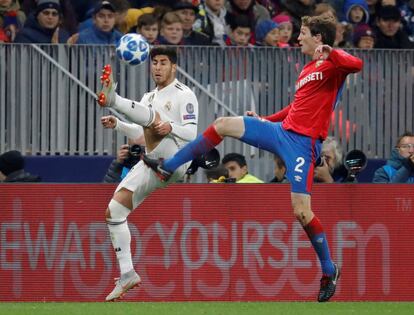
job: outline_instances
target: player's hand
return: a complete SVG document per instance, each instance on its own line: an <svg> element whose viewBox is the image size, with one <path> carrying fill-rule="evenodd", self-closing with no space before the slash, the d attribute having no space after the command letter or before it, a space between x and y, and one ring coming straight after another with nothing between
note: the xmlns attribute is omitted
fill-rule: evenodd
<svg viewBox="0 0 414 315"><path fill-rule="evenodd" d="M116 127L117 123L117 118L111 115L107 116L105 116L101 117L101 122L104 128L113 129Z"/></svg>
<svg viewBox="0 0 414 315"><path fill-rule="evenodd" d="M253 111L246 111L245 115L248 116L257 118L259 117L257 113Z"/></svg>
<svg viewBox="0 0 414 315"><path fill-rule="evenodd" d="M158 123L154 125L153 129L156 134L163 136L167 135L172 131L172 127L170 123L165 121L159 121Z"/></svg>
<svg viewBox="0 0 414 315"><path fill-rule="evenodd" d="M129 156L129 145L125 144L123 146L122 144L119 150L118 149L116 161L119 163L123 163Z"/></svg>
<svg viewBox="0 0 414 315"><path fill-rule="evenodd" d="M316 182L325 183L333 183L334 181L331 175L329 167L325 159L322 158L322 165L316 166L314 170L314 179Z"/></svg>
<svg viewBox="0 0 414 315"><path fill-rule="evenodd" d="M320 45L316 47L315 51L316 59L325 60L327 59L329 55L332 51L333 50L331 46L327 45Z"/></svg>
<svg viewBox="0 0 414 315"><path fill-rule="evenodd" d="M77 34L74 34L70 37L69 38L67 41L68 46L69 45L73 45L76 44L79 38L79 33L75 33Z"/></svg>

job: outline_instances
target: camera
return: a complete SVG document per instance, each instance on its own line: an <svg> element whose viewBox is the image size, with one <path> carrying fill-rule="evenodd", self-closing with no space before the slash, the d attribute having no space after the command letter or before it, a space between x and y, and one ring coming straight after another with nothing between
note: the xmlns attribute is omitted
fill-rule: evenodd
<svg viewBox="0 0 414 315"><path fill-rule="evenodd" d="M348 171L348 174L347 181L351 181L349 182L355 181L356 177L357 174L363 170L366 166L367 162L367 158L365 154L361 151L359 150L352 150L346 155L344 163L345 167Z"/></svg>
<svg viewBox="0 0 414 315"><path fill-rule="evenodd" d="M130 145L128 151L129 149L129 156L123 163L123 165L127 168L131 169L132 167L140 161L141 155L144 151L143 147L137 144L133 144L135 145Z"/></svg>

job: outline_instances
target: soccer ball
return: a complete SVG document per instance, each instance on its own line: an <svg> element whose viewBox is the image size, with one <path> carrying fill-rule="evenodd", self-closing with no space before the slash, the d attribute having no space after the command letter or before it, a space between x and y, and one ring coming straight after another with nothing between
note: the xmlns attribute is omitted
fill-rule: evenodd
<svg viewBox="0 0 414 315"><path fill-rule="evenodd" d="M122 36L116 46L116 53L121 62L125 63L129 65L138 65L143 63L148 57L150 48L148 43L142 35L137 34L133 33L129 33Z"/></svg>

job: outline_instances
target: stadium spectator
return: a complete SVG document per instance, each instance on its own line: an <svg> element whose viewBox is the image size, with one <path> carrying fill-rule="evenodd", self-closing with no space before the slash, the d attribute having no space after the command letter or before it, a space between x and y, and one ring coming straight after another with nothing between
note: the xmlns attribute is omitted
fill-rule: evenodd
<svg viewBox="0 0 414 315"><path fill-rule="evenodd" d="M210 38L206 35L200 32L193 30L193 25L196 19L196 15L198 12L198 8L191 3L182 1L176 3L173 7L173 11L179 16L182 22L183 31L184 37L184 45L211 45Z"/></svg>
<svg viewBox="0 0 414 315"><path fill-rule="evenodd" d="M354 30L353 37L353 41L354 47L364 49L370 49L374 48L375 44L375 35L373 31L369 25L367 24L361 24L357 26L356 26Z"/></svg>
<svg viewBox="0 0 414 315"><path fill-rule="evenodd" d="M24 170L24 159L20 152L14 150L3 153L0 157L0 182L40 182L41 180L40 176L30 174Z"/></svg>
<svg viewBox="0 0 414 315"><path fill-rule="evenodd" d="M278 24L275 22L269 19L270 20L263 20L257 24L255 32L256 41L256 45L267 46L271 46L278 47L280 32L278 28Z"/></svg>
<svg viewBox="0 0 414 315"><path fill-rule="evenodd" d="M140 156L144 149L140 145L139 143L143 143L141 139L134 140L132 139L128 139L128 144L123 144L118 150L116 158L112 161L104 177L103 182L106 183L119 183L127 174L140 160Z"/></svg>
<svg viewBox="0 0 414 315"><path fill-rule="evenodd" d="M369 22L369 15L368 6L365 0L345 0L344 3L343 9L343 13L347 22L352 24L367 23Z"/></svg>
<svg viewBox="0 0 414 315"><path fill-rule="evenodd" d="M269 13L271 18L275 16L280 13L281 9L280 4L280 0L256 0L256 2L266 8Z"/></svg>
<svg viewBox="0 0 414 315"><path fill-rule="evenodd" d="M291 39L291 45L296 46L297 44L297 39L299 35L300 28L301 22L301 16L310 16L314 15L315 5L315 0L282 0L280 1L282 9L281 15L290 15L293 28ZM275 21L279 24L281 23ZM281 32L282 34L282 29Z"/></svg>
<svg viewBox="0 0 414 315"><path fill-rule="evenodd" d="M156 40L158 36L159 30L159 26L158 21L154 15L152 14L142 14L138 19L136 30L137 33L142 35L148 42L148 43L153 44Z"/></svg>
<svg viewBox="0 0 414 315"><path fill-rule="evenodd" d="M268 11L264 7L259 4L257 4L255 0L228 0L225 5L227 10L227 23L230 24L233 19L237 19L241 16L247 16L251 24L251 28L254 30L256 24L262 20L270 19L270 15Z"/></svg>
<svg viewBox="0 0 414 315"><path fill-rule="evenodd" d="M410 49L414 48L414 43L410 42L406 33L401 30L401 13L399 9L395 6L381 6L377 13L377 20L375 29L376 35L376 39L375 48L403 49Z"/></svg>
<svg viewBox="0 0 414 315"><path fill-rule="evenodd" d="M392 150L391 154L391 158L387 160L386 164L377 170L374 175L373 182L376 183L414 183L414 134L410 132L406 132L399 137L397 141L396 147Z"/></svg>
<svg viewBox="0 0 414 315"><path fill-rule="evenodd" d="M321 183L332 183L338 181L342 181L342 177L341 179L335 178L334 172L340 168L342 164L342 158L343 154L342 149L337 141L332 137L327 137L323 143L321 151L320 158L316 163L314 171L314 181Z"/></svg>
<svg viewBox="0 0 414 315"><path fill-rule="evenodd" d="M197 31L202 32L208 36L213 44L223 46L225 45L224 41L224 37L226 30L226 22L225 18L227 11L224 5L226 1L222 0L206 0L198 6L198 15L193 27Z"/></svg>
<svg viewBox="0 0 414 315"><path fill-rule="evenodd" d="M77 1L71 0L58 0L61 10L60 21L59 25L64 29L69 32L70 36L71 35L78 32L78 22L77 13L72 5ZM40 0L23 0L22 8L24 12L28 17L32 14L37 11L37 6Z"/></svg>
<svg viewBox="0 0 414 315"><path fill-rule="evenodd" d="M273 159L274 161L274 176L270 183L287 183L289 182L286 176L286 167L285 163L281 157L279 155L275 154L274 155Z"/></svg>
<svg viewBox="0 0 414 315"><path fill-rule="evenodd" d="M0 30L0 43L4 43L9 41L9 39L5 32L1 27Z"/></svg>
<svg viewBox="0 0 414 315"><path fill-rule="evenodd" d="M62 11L58 0L39 0L35 13L29 16L27 21L22 30L18 32L14 41L17 43L51 43L55 44L60 43L66 43L69 37L68 33L64 28L59 26L62 18Z"/></svg>
<svg viewBox="0 0 414 315"><path fill-rule="evenodd" d="M179 16L174 12L167 12L163 17L161 21L160 33L155 43L157 44L170 45L183 45L184 42L183 37L184 36L182 22Z"/></svg>
<svg viewBox="0 0 414 315"><path fill-rule="evenodd" d="M402 15L402 23L403 21L404 30L407 34L411 42L414 42L414 0L408 0L410 1L405 1L398 5L399 8Z"/></svg>
<svg viewBox="0 0 414 315"><path fill-rule="evenodd" d="M244 47L251 46L250 41L252 31L252 27L248 17L243 15L237 17L237 19L231 19L229 27L228 33L224 36L226 46L240 46Z"/></svg>
<svg viewBox="0 0 414 315"><path fill-rule="evenodd" d="M281 15L274 16L273 21L278 24L279 33L280 33L279 37L278 46L282 48L288 47L292 46L291 43L293 28L291 17L287 15L281 14Z"/></svg>
<svg viewBox="0 0 414 315"><path fill-rule="evenodd" d="M116 11L114 7L111 2L107 1L99 1L95 7L93 14L93 26L89 28L83 30L76 35L72 36L70 43L83 44L98 44L105 45L116 44L122 36L122 33L115 29L116 17Z"/></svg>
<svg viewBox="0 0 414 315"><path fill-rule="evenodd" d="M3 42L12 42L14 39L18 31L23 28L24 23L26 19L24 12L20 10L20 6L17 0L0 0L0 27L3 31Z"/></svg>
<svg viewBox="0 0 414 315"><path fill-rule="evenodd" d="M248 173L248 168L246 160L244 156L240 154L236 153L229 153L223 157L222 162L223 166L225 167L228 172L228 178L234 178L236 183L263 183L263 181L256 177Z"/></svg>

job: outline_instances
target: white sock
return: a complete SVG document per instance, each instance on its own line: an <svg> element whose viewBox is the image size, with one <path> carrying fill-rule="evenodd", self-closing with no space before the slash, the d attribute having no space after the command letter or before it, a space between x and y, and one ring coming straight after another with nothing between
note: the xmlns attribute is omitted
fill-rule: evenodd
<svg viewBox="0 0 414 315"><path fill-rule="evenodd" d="M124 114L133 122L144 127L148 127L154 122L155 118L155 112L152 108L142 105L141 103L124 98L116 94L115 104L113 107L117 110Z"/></svg>
<svg viewBox="0 0 414 315"><path fill-rule="evenodd" d="M107 224L109 229L113 247L115 251L118 261L121 275L133 269L133 265L132 260L130 247L131 241L131 236L130 231L128 227L127 221L120 224L116 225Z"/></svg>

